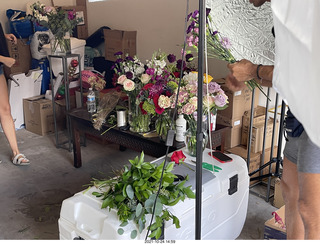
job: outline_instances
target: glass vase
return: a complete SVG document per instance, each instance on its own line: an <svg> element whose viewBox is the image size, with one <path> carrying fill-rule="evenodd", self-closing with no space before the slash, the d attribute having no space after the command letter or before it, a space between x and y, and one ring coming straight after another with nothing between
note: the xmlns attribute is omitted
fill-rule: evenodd
<svg viewBox="0 0 320 244"><path fill-rule="evenodd" d="M50 43L51 51L51 55L63 55L70 54L71 52L71 44L70 35L68 31L63 37L54 36L51 40Z"/></svg>
<svg viewBox="0 0 320 244"><path fill-rule="evenodd" d="M196 157L197 149L197 130L196 121L188 121L188 128L185 134L185 139L186 153L191 156ZM202 153L204 149L205 149L208 142L208 136L207 132L203 129L203 134L202 149Z"/></svg>
<svg viewBox="0 0 320 244"><path fill-rule="evenodd" d="M159 137L160 141L166 141L167 134L169 129L170 129L171 124L171 120L170 113L169 111L165 111L160 115L159 116L156 121L155 124L156 131Z"/></svg>
<svg viewBox="0 0 320 244"><path fill-rule="evenodd" d="M150 126L151 118L149 114L145 114L140 113L133 115L131 120L130 127L130 131L138 133L145 133L150 131Z"/></svg>

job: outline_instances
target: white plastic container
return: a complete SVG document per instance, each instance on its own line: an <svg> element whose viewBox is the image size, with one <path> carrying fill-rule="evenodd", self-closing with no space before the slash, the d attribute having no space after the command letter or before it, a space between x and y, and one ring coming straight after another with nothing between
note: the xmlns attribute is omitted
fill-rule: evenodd
<svg viewBox="0 0 320 244"><path fill-rule="evenodd" d="M228 155L234 159L229 163L220 163L208 155L209 149L205 149L203 156L203 162L215 165L222 169L214 174L210 171L203 169L202 174L202 225L201 235L203 240L236 239L240 234L246 218L249 192L249 179L246 162L239 156L232 154ZM69 198L63 201L58 223L59 227L60 239L69 240L80 238L90 240L121 240L126 239L130 240L131 224L127 225L123 236L116 233L120 223L117 218L116 211L112 210L101 209L101 200L92 195L92 192L97 190L92 188L86 192L80 192ZM177 230L171 221L165 223L164 234L164 239L169 240L195 240L195 200L187 198L184 202L180 202L176 205L168 209L179 218L181 227ZM173 173L184 176L189 174L189 180L185 185L191 185L195 190L195 172L182 165L175 166ZM196 168L191 162L196 159L185 154L188 158L184 161L191 167ZM147 232L146 230L137 235L137 239L144 240ZM155 162L161 162L165 159L159 158Z"/></svg>
<svg viewBox="0 0 320 244"><path fill-rule="evenodd" d="M176 141L180 142L184 142L185 140L185 135L184 135L186 131L187 123L182 114L180 114L177 119L176 122L176 135L175 137Z"/></svg>
<svg viewBox="0 0 320 244"><path fill-rule="evenodd" d="M80 54L80 59L82 71L84 68L84 58L86 41L82 39L78 39L73 37L70 38L71 48L71 53L74 54ZM63 72L62 59L58 58L52 58L52 69L55 76L57 77L60 72ZM48 44L43 46L43 49L46 51L47 55L51 55L51 49L50 44ZM73 58L68 58L68 66ZM79 72L79 67L78 65L76 72Z"/></svg>

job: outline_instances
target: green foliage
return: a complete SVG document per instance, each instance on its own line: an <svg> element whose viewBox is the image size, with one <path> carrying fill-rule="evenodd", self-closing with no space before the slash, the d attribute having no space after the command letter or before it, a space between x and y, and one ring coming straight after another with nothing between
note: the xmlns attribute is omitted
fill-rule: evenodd
<svg viewBox="0 0 320 244"><path fill-rule="evenodd" d="M146 227L146 215L155 213L154 221L150 227L151 234L149 236L158 239L161 235L161 228L164 222L171 219L177 228L180 228L179 219L168 211L167 206L173 206L187 197L191 198L195 198L195 194L191 191L191 186L187 187L184 186L186 180L177 183L173 182L176 177L172 172L175 162L169 162L166 166L164 171L160 193L156 199L156 196L160 182L161 175L164 164L164 161L159 165L144 161L144 154L142 151L141 156L129 161L131 165L130 169L126 165L117 177L111 179L103 180L94 179L91 183L99 189L99 192L93 192L92 194L102 199L102 204L101 208L113 209L117 210L118 217L121 223L118 230L118 234L122 235L124 231L121 227L126 226L131 219L136 225L136 229L132 230L130 237L133 239L137 237L138 230L140 234Z"/></svg>

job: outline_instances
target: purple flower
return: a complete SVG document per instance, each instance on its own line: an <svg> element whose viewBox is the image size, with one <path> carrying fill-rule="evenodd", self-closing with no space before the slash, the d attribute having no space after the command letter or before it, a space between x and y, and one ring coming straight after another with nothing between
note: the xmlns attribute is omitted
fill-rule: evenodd
<svg viewBox="0 0 320 244"><path fill-rule="evenodd" d="M152 86L149 90L149 96L152 97L157 94L161 94L163 91L163 85L161 84L156 84Z"/></svg>
<svg viewBox="0 0 320 244"><path fill-rule="evenodd" d="M209 93L213 94L213 93L221 91L220 85L218 83L214 82L210 82L208 85L208 89Z"/></svg>
<svg viewBox="0 0 320 244"><path fill-rule="evenodd" d="M69 20L73 20L75 17L75 12L73 11L69 11L68 14L68 18Z"/></svg>
<svg viewBox="0 0 320 244"><path fill-rule="evenodd" d="M173 54L169 54L167 57L167 58L170 64L171 63L172 63L176 61L176 56Z"/></svg>
<svg viewBox="0 0 320 244"><path fill-rule="evenodd" d="M146 71L147 74L151 76L153 76L155 71L155 69L153 68L148 68Z"/></svg>
<svg viewBox="0 0 320 244"><path fill-rule="evenodd" d="M230 40L226 37L223 37L221 41L222 46L227 49L230 49L231 48L231 44Z"/></svg>
<svg viewBox="0 0 320 244"><path fill-rule="evenodd" d="M214 97L214 99L216 106L221 107L225 106L227 102L227 100L226 96L222 94L218 94L218 95Z"/></svg>
<svg viewBox="0 0 320 244"><path fill-rule="evenodd" d="M212 34L213 36L217 34L218 32L219 31L214 31Z"/></svg>
<svg viewBox="0 0 320 244"><path fill-rule="evenodd" d="M120 58L116 60L116 63L120 63L124 60L121 58Z"/></svg>
<svg viewBox="0 0 320 244"><path fill-rule="evenodd" d="M134 61L134 60L131 56L127 56L125 59L129 61Z"/></svg>
<svg viewBox="0 0 320 244"><path fill-rule="evenodd" d="M210 8L206 8L206 16L208 16L210 14L211 10Z"/></svg>
<svg viewBox="0 0 320 244"><path fill-rule="evenodd" d="M186 60L187 62L191 62L193 59L193 54L187 54L186 56Z"/></svg>
<svg viewBox="0 0 320 244"><path fill-rule="evenodd" d="M113 55L116 56L121 56L123 54L120 50L119 52L117 52Z"/></svg>
<svg viewBox="0 0 320 244"><path fill-rule="evenodd" d="M125 73L127 74L125 74L127 78L128 79L132 79L133 77L133 73L129 71L127 72Z"/></svg>
<svg viewBox="0 0 320 244"><path fill-rule="evenodd" d="M182 70L180 69L184 70L186 66L186 64L183 60L183 63L181 59L180 58L177 62L176 66L178 70Z"/></svg>
<svg viewBox="0 0 320 244"><path fill-rule="evenodd" d="M192 13L189 13L187 17L187 21L189 21L189 20L192 15Z"/></svg>
<svg viewBox="0 0 320 244"><path fill-rule="evenodd" d="M192 15L193 18L197 18L197 17L199 13L199 11L197 10L195 10Z"/></svg>

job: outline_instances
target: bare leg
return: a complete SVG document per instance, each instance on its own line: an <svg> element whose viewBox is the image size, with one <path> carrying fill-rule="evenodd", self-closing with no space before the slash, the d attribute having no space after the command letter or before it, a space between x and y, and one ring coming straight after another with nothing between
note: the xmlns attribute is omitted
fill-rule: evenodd
<svg viewBox="0 0 320 244"><path fill-rule="evenodd" d="M299 196L299 189L298 178L297 165L290 161L285 157L283 161L283 172L282 176L281 183L282 194L284 199L285 205L285 220L287 232L287 240L298 239L304 239L304 227L301 216L299 212L298 206Z"/></svg>
<svg viewBox="0 0 320 244"><path fill-rule="evenodd" d="M0 120L2 128L5 134L11 148L13 157L20 153L18 148L14 124L12 117L11 112L8 95L8 90L6 80L4 74L0 75Z"/></svg>
<svg viewBox="0 0 320 244"><path fill-rule="evenodd" d="M312 173L303 173L299 172L298 176L300 188L299 207L300 214L301 214L305 229L305 239L319 240L320 238L320 179L320 174Z"/></svg>

